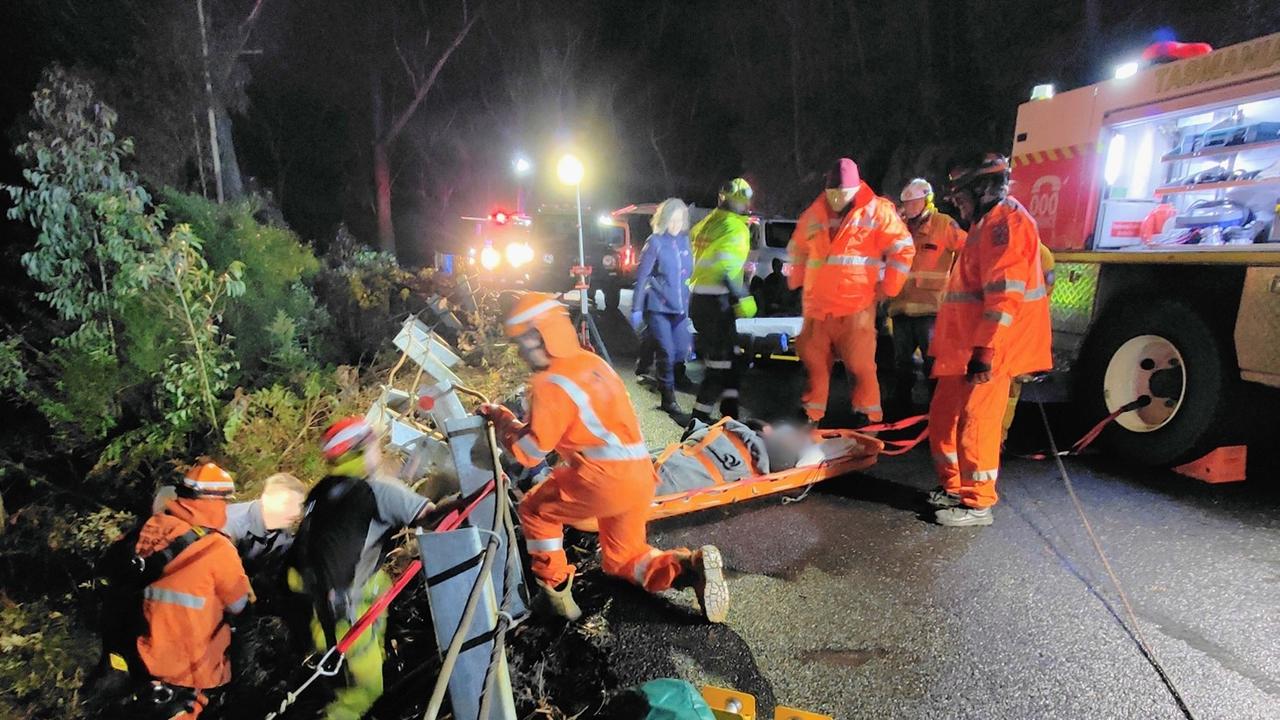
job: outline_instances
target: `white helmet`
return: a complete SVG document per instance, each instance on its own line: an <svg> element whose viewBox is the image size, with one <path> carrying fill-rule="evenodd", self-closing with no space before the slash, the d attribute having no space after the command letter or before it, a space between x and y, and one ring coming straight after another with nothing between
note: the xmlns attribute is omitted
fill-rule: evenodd
<svg viewBox="0 0 1280 720"><path fill-rule="evenodd" d="M929 182L922 178L917 178L910 181L903 189L900 195L900 200L904 202L914 200L931 198L933 194L933 190Z"/></svg>

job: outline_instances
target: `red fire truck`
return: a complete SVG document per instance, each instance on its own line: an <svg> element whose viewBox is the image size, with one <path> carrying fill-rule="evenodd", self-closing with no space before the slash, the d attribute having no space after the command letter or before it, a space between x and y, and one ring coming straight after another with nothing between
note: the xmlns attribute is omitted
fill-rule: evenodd
<svg viewBox="0 0 1280 720"><path fill-rule="evenodd" d="M1019 109L1012 152L1012 192L1036 217L1044 241L1058 261L1052 307L1056 368L1069 375L1071 397L1098 418L1147 395L1147 406L1121 414L1102 437L1118 455L1149 466L1186 463L1233 442L1240 420L1233 410L1254 383L1280 388L1280 162L1280 33L1176 61L1149 50L1148 66L1119 68L1114 79L1055 95L1051 86L1039 86Z"/></svg>

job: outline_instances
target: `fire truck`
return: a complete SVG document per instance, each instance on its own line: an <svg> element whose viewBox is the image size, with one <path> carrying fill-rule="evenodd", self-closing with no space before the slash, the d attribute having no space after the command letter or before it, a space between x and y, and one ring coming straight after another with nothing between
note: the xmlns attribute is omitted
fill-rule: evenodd
<svg viewBox="0 0 1280 720"><path fill-rule="evenodd" d="M1036 218L1043 241L1054 251L1058 266L1051 304L1056 372L1068 375L1070 382L1058 384L1094 418L1102 418L1139 399L1144 406L1120 414L1101 438L1120 456L1148 466L1183 464L1237 443L1241 413L1232 410L1259 385L1280 387L1280 224L1276 218L1280 194L1280 33L1217 50L1204 46L1175 60L1157 46L1148 50L1146 67L1127 63L1110 80L1055 95L1052 86L1038 86L1018 111L1011 157L1013 194Z"/></svg>

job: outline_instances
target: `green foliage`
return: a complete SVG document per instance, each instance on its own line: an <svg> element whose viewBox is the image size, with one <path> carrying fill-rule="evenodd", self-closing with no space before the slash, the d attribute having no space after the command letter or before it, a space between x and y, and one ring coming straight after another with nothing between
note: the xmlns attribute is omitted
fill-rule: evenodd
<svg viewBox="0 0 1280 720"><path fill-rule="evenodd" d="M315 279L316 293L332 321L333 341L340 362L356 363L360 361L370 349L381 349L398 331L405 317L424 308L429 297L434 294L446 295L450 289L432 269L425 269L414 274L398 266L393 256L359 246L349 232L343 227L331 246L327 265Z"/></svg>
<svg viewBox="0 0 1280 720"><path fill-rule="evenodd" d="M308 482L318 481L325 473L325 463L320 450L320 434L333 418L340 415L363 412L371 401L376 389L360 390L354 371L348 367L332 373L309 372L295 385L277 384L248 393L240 393L231 403L223 430L227 441L219 457L236 476L242 492L251 495L261 480L278 471L287 471Z"/></svg>
<svg viewBox="0 0 1280 720"><path fill-rule="evenodd" d="M282 374L297 372L313 366L312 356L323 357L322 348L313 348L311 340L325 331L329 319L319 308L307 283L319 271L319 263L310 248L289 229L261 223L254 217L259 208L256 199L220 206L200 196L168 190L164 194L167 212L175 221L186 222L203 242L203 252L210 266L218 271L225 271L236 263L240 264L245 291L242 298L227 303L224 326L232 337L236 356L247 381L254 385L264 384L264 370Z"/></svg>
<svg viewBox="0 0 1280 720"><path fill-rule="evenodd" d="M75 621L74 617L56 609L47 602L36 600L19 604L0 596L0 715L13 718L80 718L81 712L77 705L77 693L83 681L84 668L91 667L94 660L95 644L84 640L88 630Z"/></svg>
<svg viewBox="0 0 1280 720"><path fill-rule="evenodd" d="M14 153L29 166L22 173L29 186L5 186L13 201L9 217L27 221L39 231L35 248L21 257L27 272L46 287L38 296L50 304L62 319L77 326L63 341L91 353L116 354L114 323L122 301L139 288L133 271L163 241L159 228L164 216L148 206L150 198L133 174L122 169L121 161L132 153L132 142L115 136L116 113L97 99L91 86L56 65L45 71L30 114L35 125Z"/></svg>

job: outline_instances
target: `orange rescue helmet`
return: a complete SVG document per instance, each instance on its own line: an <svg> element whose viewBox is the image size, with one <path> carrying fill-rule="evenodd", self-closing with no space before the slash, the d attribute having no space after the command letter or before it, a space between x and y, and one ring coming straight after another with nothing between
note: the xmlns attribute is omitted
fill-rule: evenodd
<svg viewBox="0 0 1280 720"><path fill-rule="evenodd" d="M518 337L532 330L537 330L541 336L548 354L553 357L564 358L582 351L566 308L555 296L545 293L529 292L522 295L510 309L504 325L505 334L509 337Z"/></svg>
<svg viewBox="0 0 1280 720"><path fill-rule="evenodd" d="M231 475L211 461L197 464L188 470L181 482L181 487L197 498L226 498L233 494L235 490L234 482Z"/></svg>

